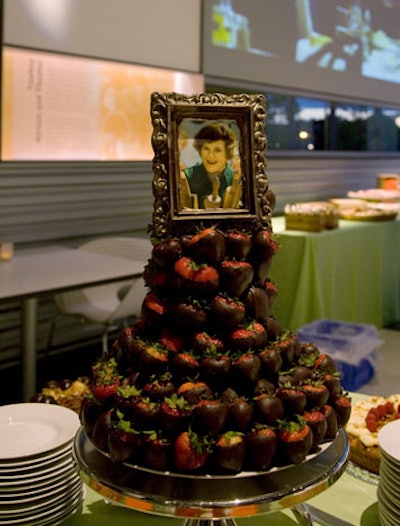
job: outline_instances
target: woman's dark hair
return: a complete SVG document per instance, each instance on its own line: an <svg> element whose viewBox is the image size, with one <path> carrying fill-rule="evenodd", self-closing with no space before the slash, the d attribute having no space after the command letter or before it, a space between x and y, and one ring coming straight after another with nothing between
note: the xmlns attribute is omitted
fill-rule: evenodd
<svg viewBox="0 0 400 526"><path fill-rule="evenodd" d="M203 144L213 142L220 140L224 141L226 148L226 155L228 160L232 159L236 141L236 137L233 131L229 127L222 123L211 123L204 126L198 131L194 138L194 147L200 154Z"/></svg>

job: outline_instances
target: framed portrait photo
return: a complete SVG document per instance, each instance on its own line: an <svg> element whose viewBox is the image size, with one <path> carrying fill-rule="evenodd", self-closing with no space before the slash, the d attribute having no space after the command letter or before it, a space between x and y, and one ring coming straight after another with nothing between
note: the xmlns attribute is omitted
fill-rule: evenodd
<svg viewBox="0 0 400 526"><path fill-rule="evenodd" d="M268 184L265 154L267 144L265 130L266 104L264 95L241 94L233 95L203 93L189 96L172 93L153 93L151 99L151 115L153 127L152 144L154 152L153 167L153 183L154 205L152 230L155 237L180 234L193 229L194 222L207 226L216 225L226 228L238 228L253 231L259 228L270 228L271 207L268 197Z"/></svg>

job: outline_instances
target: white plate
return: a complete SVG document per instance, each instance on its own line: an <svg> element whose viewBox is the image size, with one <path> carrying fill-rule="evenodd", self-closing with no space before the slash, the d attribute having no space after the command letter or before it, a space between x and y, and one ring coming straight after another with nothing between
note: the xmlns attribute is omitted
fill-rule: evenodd
<svg viewBox="0 0 400 526"><path fill-rule="evenodd" d="M57 506L53 506L44 512L36 513L19 518L13 517L9 519L0 519L0 525L6 525L13 526L17 524L23 525L24 524L31 526L41 526L59 523L61 517L65 518L77 510L77 509L81 504L84 498L85 492L83 487L79 492L66 502L62 503Z"/></svg>
<svg viewBox="0 0 400 526"><path fill-rule="evenodd" d="M17 468L23 470L35 469L41 465L50 462L52 462L60 458L65 456L66 453L72 451L72 440L71 440L61 447L46 453L38 455L33 457L29 457L23 460L4 460L0 461L0 471L8 471Z"/></svg>
<svg viewBox="0 0 400 526"><path fill-rule="evenodd" d="M0 474L6 474L17 470L21 472L26 471L36 470L41 468L41 467L52 463L63 458L67 455L71 453L72 449L72 440L69 440L66 445L48 454L32 457L28 459L21 462L6 461L0 462Z"/></svg>
<svg viewBox="0 0 400 526"><path fill-rule="evenodd" d="M27 403L0 406L0 434L1 438L0 447L0 459L16 459L31 456L50 451L61 446L72 439L79 428L79 416L73 411L64 407L52 404Z"/></svg>
<svg viewBox="0 0 400 526"><path fill-rule="evenodd" d="M396 461L400 462L400 420L395 420L382 427L378 434L378 439L379 445L382 450Z"/></svg>
<svg viewBox="0 0 400 526"><path fill-rule="evenodd" d="M390 482L395 485L395 486L400 487L400 476L395 472L391 469L390 465L388 465L384 462L381 461L380 466L380 478L390 479Z"/></svg>
<svg viewBox="0 0 400 526"><path fill-rule="evenodd" d="M41 498L35 501L20 503L2 503L0 510L0 522L3 517L22 517L34 512L38 514L39 510L44 511L55 504L59 504L71 499L78 495L82 488L83 483L80 479L76 479L73 485L71 485L68 489L64 488L58 488L58 491L50 495L47 491L42 494Z"/></svg>
<svg viewBox="0 0 400 526"><path fill-rule="evenodd" d="M42 487L47 485L52 482L56 482L62 477L68 476L72 473L76 473L76 469L74 464L70 463L63 468L54 472L48 473L44 475L38 477L34 477L27 479L18 479L5 482L0 480L0 494L4 491L6 492L24 490L30 487Z"/></svg>
<svg viewBox="0 0 400 526"><path fill-rule="evenodd" d="M10 480L14 481L18 479L23 483L27 479L39 478L47 474L64 468L73 463L72 454L71 455L67 455L59 460L43 466L39 469L33 469L29 471L22 471L16 470L5 473L0 471L0 484L3 484Z"/></svg>
<svg viewBox="0 0 400 526"><path fill-rule="evenodd" d="M44 492L49 493L53 491L59 491L60 486L66 489L76 481L78 477L77 472L73 471L67 475L63 474L54 480L47 481L43 484L36 484L25 486L21 488L8 488L11 490L6 492L0 491L0 505L9 503L10 502L27 502L41 498Z"/></svg>

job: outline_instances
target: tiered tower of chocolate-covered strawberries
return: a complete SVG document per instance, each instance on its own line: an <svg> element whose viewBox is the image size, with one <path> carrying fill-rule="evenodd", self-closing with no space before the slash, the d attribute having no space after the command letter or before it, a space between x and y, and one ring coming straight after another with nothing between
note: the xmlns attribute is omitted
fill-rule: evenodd
<svg viewBox="0 0 400 526"><path fill-rule="evenodd" d="M153 167L154 214L150 233L154 249L142 275L148 291L144 299L140 318L133 326L122 330L106 355L94 363L92 375L92 395L82 403L81 422L86 433L95 446L117 462L126 462L157 470L187 473L236 474L242 471L263 471L275 466L302 463L309 454L317 453L322 443L333 439L350 415L350 399L343 389L333 360L312 343L301 343L293 332L283 328L272 313L278 292L269 278L270 266L278 249L269 220L275 203L265 172L265 98L261 95L239 95L203 94L187 97L175 94L153 93L151 107L154 156ZM180 125L188 119L221 119L226 117L238 123L241 133L240 144L242 197L240 209L188 209L180 206L178 133Z"/></svg>

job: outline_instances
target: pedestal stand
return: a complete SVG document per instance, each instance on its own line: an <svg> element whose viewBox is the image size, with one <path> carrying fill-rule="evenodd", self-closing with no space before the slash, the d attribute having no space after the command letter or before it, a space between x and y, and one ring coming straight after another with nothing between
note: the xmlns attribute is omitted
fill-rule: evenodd
<svg viewBox="0 0 400 526"><path fill-rule="evenodd" d="M312 521L306 510L300 504L330 487L341 475L345 468L349 451L346 433L341 428L334 440L323 445L318 453L310 456L301 464L272 469L266 472L242 472L236 475L189 475L156 471L124 463L120 464L111 460L108 455L97 450L80 428L75 438L73 452L81 476L86 483L108 501L143 512L184 519L183 526L235 526L235 518L250 516L292 508L298 522L302 526L311 525Z"/></svg>

